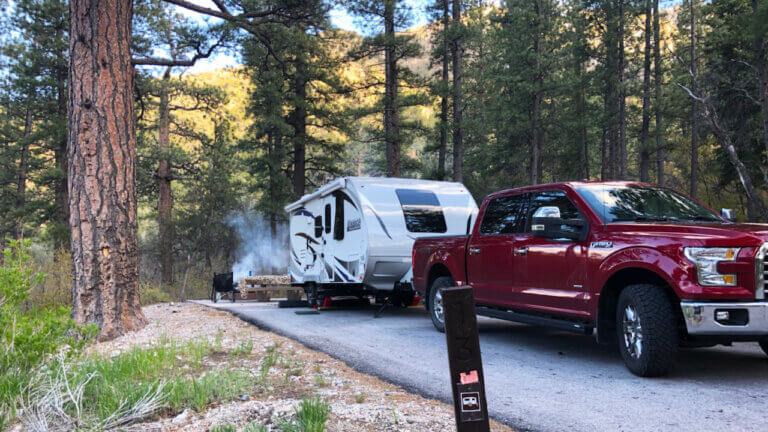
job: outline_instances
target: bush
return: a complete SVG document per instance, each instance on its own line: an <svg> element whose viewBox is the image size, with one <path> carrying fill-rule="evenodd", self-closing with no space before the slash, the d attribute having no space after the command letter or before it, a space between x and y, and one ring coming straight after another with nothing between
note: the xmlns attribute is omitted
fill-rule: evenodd
<svg viewBox="0 0 768 432"><path fill-rule="evenodd" d="M171 295L160 286L152 283L142 282L140 285L140 298L141 304L145 306L157 303L164 303L173 301Z"/></svg>
<svg viewBox="0 0 768 432"><path fill-rule="evenodd" d="M15 409L16 399L23 391L43 361L59 351L71 354L97 333L93 327L81 328L76 326L69 316L69 309L65 307L40 307L28 304L31 285L41 283L43 276L33 272L25 249L29 244L13 241L3 251L4 259L0 268L0 351L0 413L5 412L12 413ZM1 418L11 414L0 414Z"/></svg>
<svg viewBox="0 0 768 432"><path fill-rule="evenodd" d="M39 273L46 275L39 282L32 285L30 295L30 303L43 308L52 307L68 307L71 303L72 271L72 263L71 256L68 250L64 249L59 249L53 253L53 257L48 257L44 259L38 258L38 265L36 269Z"/></svg>

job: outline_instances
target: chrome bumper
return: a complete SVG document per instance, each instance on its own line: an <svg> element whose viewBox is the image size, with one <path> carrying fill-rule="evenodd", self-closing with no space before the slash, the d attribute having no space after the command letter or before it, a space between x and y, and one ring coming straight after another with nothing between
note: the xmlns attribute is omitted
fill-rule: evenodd
<svg viewBox="0 0 768 432"><path fill-rule="evenodd" d="M682 301L681 306L688 333L692 335L768 335L768 302L722 303L698 302L690 302Z"/></svg>

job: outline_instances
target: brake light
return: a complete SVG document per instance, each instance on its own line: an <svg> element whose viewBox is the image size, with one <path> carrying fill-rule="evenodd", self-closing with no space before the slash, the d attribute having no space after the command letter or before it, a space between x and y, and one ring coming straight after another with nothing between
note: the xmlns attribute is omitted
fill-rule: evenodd
<svg viewBox="0 0 768 432"><path fill-rule="evenodd" d="M417 250L414 244L414 247L412 249L412 268L415 265L416 251Z"/></svg>

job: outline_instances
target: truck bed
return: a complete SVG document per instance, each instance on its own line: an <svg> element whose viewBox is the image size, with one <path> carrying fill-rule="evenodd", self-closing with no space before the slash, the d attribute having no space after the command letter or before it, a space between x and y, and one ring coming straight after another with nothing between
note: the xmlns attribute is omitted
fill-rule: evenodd
<svg viewBox="0 0 768 432"><path fill-rule="evenodd" d="M466 279L466 272L465 257L466 247L469 237L468 235L459 235L457 236L443 236L419 238L415 242L413 248L413 283L415 291L425 294L431 278L427 268L432 268L433 273L444 267L456 278ZM435 260L442 263L443 267L433 265ZM429 260L433 260L431 266ZM437 275L432 273L433 278Z"/></svg>

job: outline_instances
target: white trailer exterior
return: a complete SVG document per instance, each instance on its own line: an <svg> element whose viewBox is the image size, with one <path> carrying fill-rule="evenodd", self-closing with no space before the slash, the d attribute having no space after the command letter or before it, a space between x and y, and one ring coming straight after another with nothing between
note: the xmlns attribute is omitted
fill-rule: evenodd
<svg viewBox="0 0 768 432"><path fill-rule="evenodd" d="M289 270L293 284L308 287L333 288L338 296L345 287L349 294L378 293L392 291L397 285L410 287L411 275L412 246L416 237L466 234L474 221L478 210L476 203L466 187L460 183L394 178L345 177L334 180L284 208L290 214L290 261Z"/></svg>

